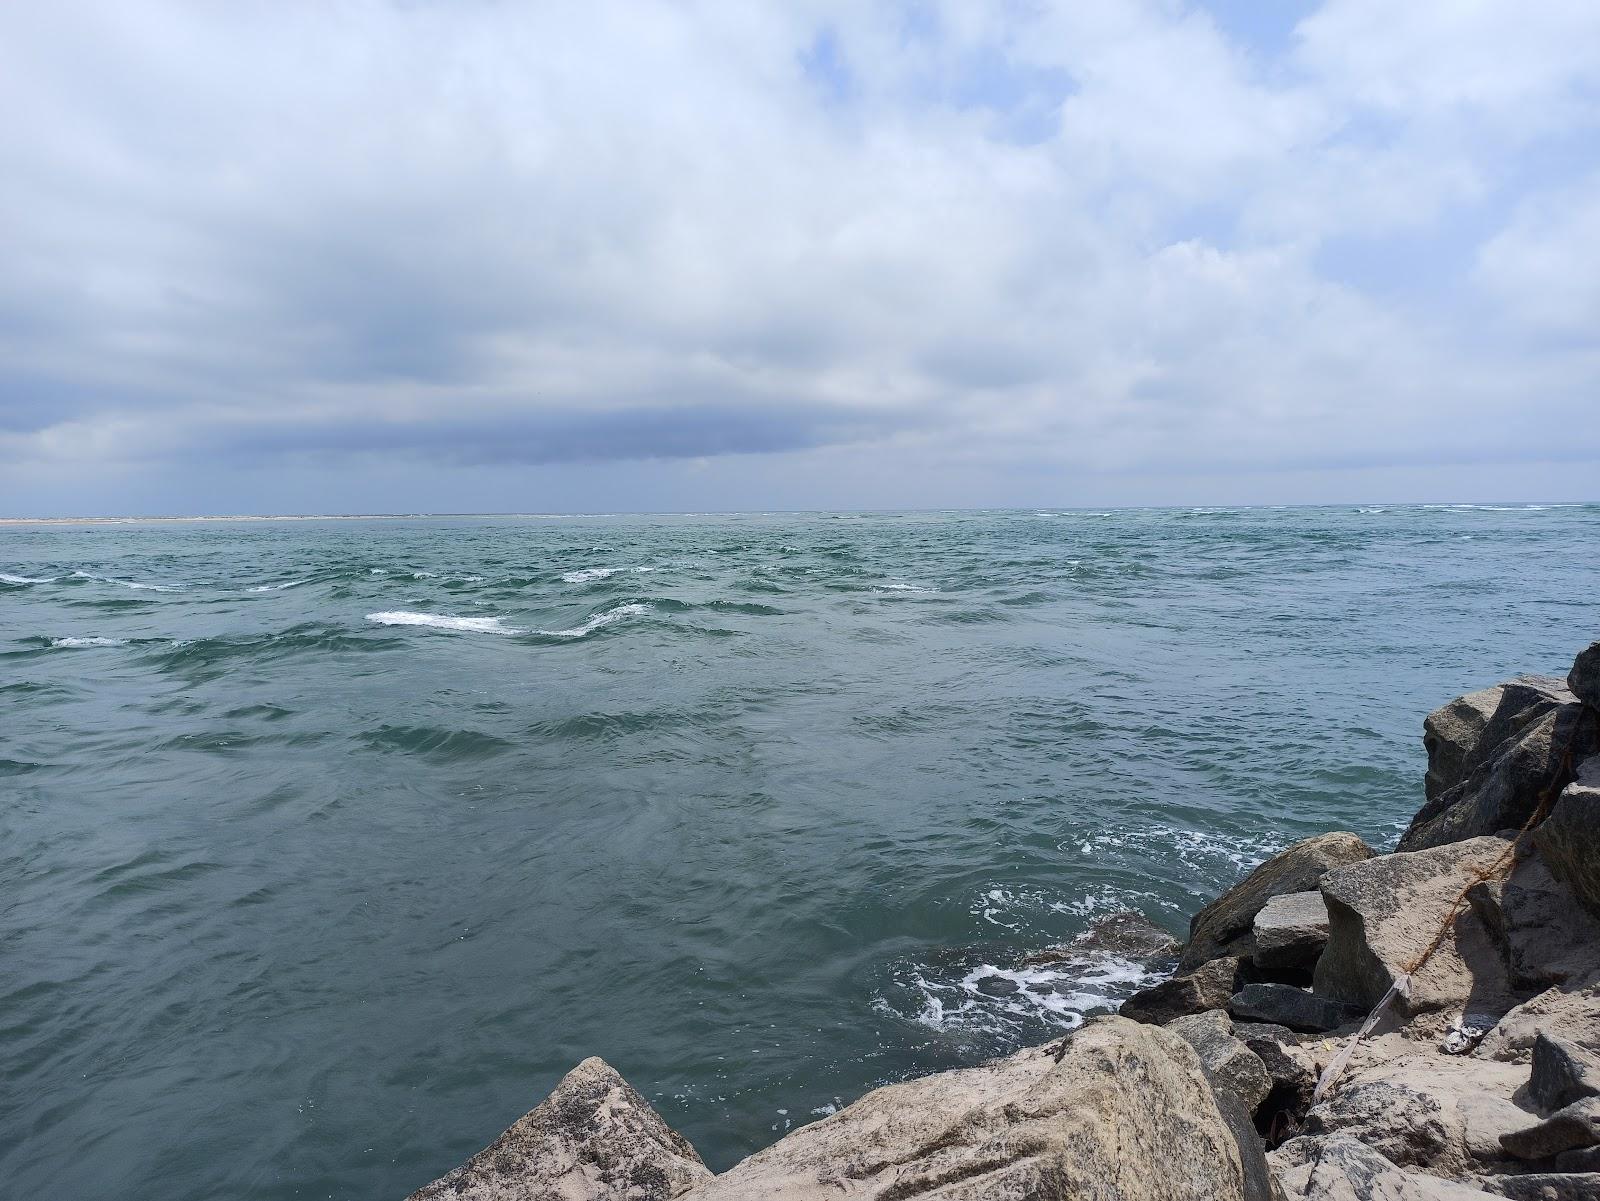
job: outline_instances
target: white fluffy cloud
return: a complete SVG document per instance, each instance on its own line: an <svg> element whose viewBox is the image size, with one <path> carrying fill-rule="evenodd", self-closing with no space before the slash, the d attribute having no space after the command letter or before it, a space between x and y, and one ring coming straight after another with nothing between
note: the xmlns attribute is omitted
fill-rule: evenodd
<svg viewBox="0 0 1600 1201"><path fill-rule="evenodd" d="M1585 421L1599 378L1600 180L1592 173L1600 132L1600 8L1591 3L1326 0L1278 44L1186 3L671 5L526 6L468 2L20 4L0 12L0 241L0 466L0 501L20 509L62 480L110 479L181 509L226 508L231 496L201 464L293 476L301 496L323 470L348 482L376 464L417 463L437 489L417 507L454 507L451 479L490 467L697 462L697 503L765 504L739 459L810 465L811 504L848 503L863 454L890 478L942 467L990 482L997 503L1018 471L1190 477L1272 469L1292 472L1600 456L1600 425Z"/></svg>

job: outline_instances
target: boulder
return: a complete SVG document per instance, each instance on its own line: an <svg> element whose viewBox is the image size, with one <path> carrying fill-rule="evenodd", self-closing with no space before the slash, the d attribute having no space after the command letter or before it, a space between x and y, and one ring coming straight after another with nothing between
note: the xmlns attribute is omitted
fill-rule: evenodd
<svg viewBox="0 0 1600 1201"><path fill-rule="evenodd" d="M1600 983L1579 987L1551 988L1505 1013L1474 1052L1475 1057L1510 1062L1529 1063L1539 1034L1543 1033L1560 1038L1591 1054L1600 1054Z"/></svg>
<svg viewBox="0 0 1600 1201"><path fill-rule="evenodd" d="M1190 973L1174 977L1136 993L1121 1004L1119 1014L1140 1022L1162 1025L1178 1017L1226 1007L1238 981L1240 962L1236 957L1223 957L1208 961Z"/></svg>
<svg viewBox="0 0 1600 1201"><path fill-rule="evenodd" d="M1399 852L1334 870L1324 878L1321 889L1330 917L1329 940L1314 972L1314 992L1326 999L1370 1011L1430 944L1463 889L1496 863L1511 844L1500 837L1484 837L1419 852ZM1398 998L1394 1010L1400 1018L1446 1008L1499 1015L1512 1006L1504 964L1488 931L1469 906L1463 906L1430 959L1412 976L1409 997Z"/></svg>
<svg viewBox="0 0 1600 1201"><path fill-rule="evenodd" d="M1462 780L1469 757L1479 744L1485 728L1501 702L1506 686L1501 684L1467 694L1449 702L1425 717L1423 740L1428 762L1425 780L1425 798L1430 801Z"/></svg>
<svg viewBox="0 0 1600 1201"><path fill-rule="evenodd" d="M1286 1196L1294 1201L1484 1201L1492 1195L1470 1186L1402 1169L1348 1135L1294 1138L1267 1156Z"/></svg>
<svg viewBox="0 0 1600 1201"><path fill-rule="evenodd" d="M1580 903L1592 914L1600 916L1600 755L1592 755L1580 763L1573 781L1561 792L1548 817L1534 832L1533 841L1554 877L1569 886Z"/></svg>
<svg viewBox="0 0 1600 1201"><path fill-rule="evenodd" d="M1600 1196L1600 1173L1589 1172L1580 1174L1558 1173L1533 1173L1510 1176L1487 1177L1483 1181L1484 1188L1496 1196L1510 1198L1514 1201L1593 1201Z"/></svg>
<svg viewBox="0 0 1600 1201"><path fill-rule="evenodd" d="M1179 1017L1165 1027L1188 1042L1198 1055L1208 1080L1219 1094L1225 1093L1237 1099L1251 1116L1270 1091L1271 1081L1264 1063L1243 1041L1234 1036L1230 1019L1222 1010L1211 1010L1204 1013Z"/></svg>
<svg viewBox="0 0 1600 1201"><path fill-rule="evenodd" d="M1298 1128L1311 1103L1317 1078L1317 1063L1314 1055L1301 1047L1293 1033L1284 1026L1240 1021L1233 1024L1233 1034L1259 1058L1269 1077L1270 1091L1256 1109L1257 1128L1274 1142L1283 1131Z"/></svg>
<svg viewBox="0 0 1600 1201"><path fill-rule="evenodd" d="M1251 1115L1237 1098L1225 1092L1215 1094L1218 1108L1233 1138L1240 1157L1243 1179L1243 1201L1283 1201L1283 1196L1267 1163L1263 1143L1255 1128Z"/></svg>
<svg viewBox="0 0 1600 1201"><path fill-rule="evenodd" d="M1298 843L1277 854L1250 872L1244 879L1199 912L1191 921L1190 937L1179 963L1179 972L1187 972L1212 959L1228 954L1247 955L1251 952L1250 937L1255 916L1274 896L1314 889L1329 870L1372 857L1373 852L1357 835L1339 832L1320 835Z"/></svg>
<svg viewBox="0 0 1600 1201"><path fill-rule="evenodd" d="M545 1100L506 1130L495 1142L446 1175L412 1194L408 1201L529 1201L546 1198L556 1201L662 1201L679 1196L712 1176L690 1144L665 1124L646 1100L602 1059L590 1057L574 1068Z"/></svg>
<svg viewBox="0 0 1600 1201"><path fill-rule="evenodd" d="M1500 1144L1506 1153L1519 1159L1537 1161L1551 1158L1561 1153L1600 1145L1600 1098L1586 1097L1564 1107L1538 1122L1501 1135Z"/></svg>
<svg viewBox="0 0 1600 1201"><path fill-rule="evenodd" d="M1512 988L1525 993L1600 977L1600 920L1577 904L1570 888L1553 876L1541 855L1524 847L1507 878L1479 883L1468 892L1468 901L1497 948Z"/></svg>
<svg viewBox="0 0 1600 1201"><path fill-rule="evenodd" d="M1256 914L1253 924L1253 943L1252 964L1262 974L1272 979L1308 982L1328 937L1328 916L1326 906L1319 891L1311 891L1282 894L1273 898Z"/></svg>
<svg viewBox="0 0 1600 1201"><path fill-rule="evenodd" d="M1567 686L1580 701L1600 711L1600 641L1596 641L1578 654L1566 678Z"/></svg>
<svg viewBox="0 0 1600 1201"><path fill-rule="evenodd" d="M836 1114L799 1129L688 1194L696 1201L834 1201L838 1198L1016 1201L1046 1197L1100 1198L1119 1201L1242 1200L1245 1180L1238 1150L1193 1050L1182 1039L1161 1029L1112 1016L1092 1019L1056 1048L1034 1048L981 1067L945 1072L875 1090Z"/></svg>
<svg viewBox="0 0 1600 1201"><path fill-rule="evenodd" d="M1229 1011L1234 1017L1247 1021L1277 1024L1299 1032L1325 1032L1362 1019L1365 1011L1324 999L1295 986L1275 983L1247 984L1229 1000Z"/></svg>
<svg viewBox="0 0 1600 1201"><path fill-rule="evenodd" d="M1600 1097L1600 1058L1569 1041L1540 1031L1535 1037L1532 1053L1532 1064L1528 1090L1529 1097L1542 1112L1549 1113L1586 1098Z"/></svg>
<svg viewBox="0 0 1600 1201"><path fill-rule="evenodd" d="M1461 781L1423 806L1398 844L1401 851L1414 851L1502 831L1522 829L1544 796L1568 783L1572 765L1600 749L1600 723L1563 688L1558 695L1570 698L1563 704L1551 696L1518 715L1519 724ZM1484 733L1483 743L1487 745L1499 715Z"/></svg>
<svg viewBox="0 0 1600 1201"><path fill-rule="evenodd" d="M1047 966L1061 962L1081 960L1088 951L1140 962L1151 963L1172 960L1180 951L1180 944L1170 933L1139 913L1127 911L1108 915L1097 920L1067 944L1030 953L1020 961L1023 966Z"/></svg>

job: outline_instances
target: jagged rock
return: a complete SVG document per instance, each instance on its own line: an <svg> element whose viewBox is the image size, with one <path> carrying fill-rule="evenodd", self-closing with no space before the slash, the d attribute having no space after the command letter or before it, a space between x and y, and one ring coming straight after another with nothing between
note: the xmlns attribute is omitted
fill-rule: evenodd
<svg viewBox="0 0 1600 1201"><path fill-rule="evenodd" d="M1551 988L1505 1013L1475 1051L1474 1057L1511 1062L1529 1063L1538 1034L1542 1032L1564 1039L1592 1054L1600 1054L1600 983L1576 988Z"/></svg>
<svg viewBox="0 0 1600 1201"><path fill-rule="evenodd" d="M1248 955L1253 949L1250 942L1252 924L1259 911L1275 896L1314 889L1328 870L1371 857L1374 852L1355 834L1339 832L1324 834L1299 842L1265 861L1215 901L1203 908L1191 921L1190 938L1179 963L1179 972L1188 972L1207 961L1223 955Z"/></svg>
<svg viewBox="0 0 1600 1201"><path fill-rule="evenodd" d="M1482 1181L1485 1189L1495 1196L1510 1198L1514 1201L1596 1201L1600 1196L1600 1174L1593 1173L1579 1174L1532 1173L1523 1175L1486 1177Z"/></svg>
<svg viewBox="0 0 1600 1201"><path fill-rule="evenodd" d="M1563 1152L1600 1145L1600 1098L1588 1097L1567 1105L1535 1124L1503 1134L1500 1138L1501 1147L1509 1154L1523 1160L1545 1160Z"/></svg>
<svg viewBox="0 0 1600 1201"><path fill-rule="evenodd" d="M799 1129L688 1194L696 1201L826 1201L851 1196L887 1201L916 1197L923 1201L1015 1201L1047 1197L1164 1201L1192 1198L1242 1201L1244 1184L1240 1155L1192 1048L1173 1033L1112 1016L1090 1020L1067 1040L1060 1059L1038 1047L981 1067L946 1072L878 1089L834 1115Z"/></svg>
<svg viewBox="0 0 1600 1201"><path fill-rule="evenodd" d="M1223 957L1208 961L1192 972L1172 978L1136 993L1125 1001L1119 1009L1120 1015L1140 1022L1161 1025L1181 1016L1225 1008L1237 984L1240 962L1236 957Z"/></svg>
<svg viewBox="0 0 1600 1201"><path fill-rule="evenodd" d="M1425 779L1425 798L1430 801L1463 779L1468 758L1478 745L1485 728L1499 706L1507 686L1502 684L1470 693L1452 700L1425 717L1423 742L1428 759L1428 767Z"/></svg>
<svg viewBox="0 0 1600 1201"><path fill-rule="evenodd" d="M1165 1027L1184 1039L1197 1052L1207 1077L1216 1092L1228 1094L1238 1099L1251 1115L1270 1091L1271 1081L1264 1063L1245 1043L1233 1035L1231 1022L1226 1013L1218 1009L1175 1019Z"/></svg>
<svg viewBox="0 0 1600 1201"><path fill-rule="evenodd" d="M1330 938L1314 972L1314 990L1319 996L1370 1011L1430 943L1462 890L1500 858L1510 844L1505 838L1484 837L1423 851L1391 854L1331 871L1320 886L1330 914ZM1513 1005L1503 963L1490 934L1469 906L1463 906L1438 949L1412 977L1409 998L1398 998L1394 1010L1403 1017L1446 1008L1491 1014L1502 1014Z"/></svg>
<svg viewBox="0 0 1600 1201"><path fill-rule="evenodd" d="M1541 855L1524 850L1508 878L1476 884L1468 893L1469 903L1496 945L1512 988L1525 992L1600 977L1600 920L1577 905L1571 889L1552 875Z"/></svg>
<svg viewBox="0 0 1600 1201"><path fill-rule="evenodd" d="M1531 1116L1512 1101L1524 1080L1520 1067L1471 1061L1418 1050L1398 1033L1364 1045L1335 1088L1307 1115L1303 1132L1314 1135L1347 1134L1383 1154L1394 1164L1456 1178L1505 1163L1499 1137L1526 1125Z"/></svg>
<svg viewBox="0 0 1600 1201"><path fill-rule="evenodd" d="M1067 944L1031 953L1021 960L1022 966L1046 966L1064 961L1081 959L1087 950L1141 962L1155 962L1172 959L1180 951L1180 944L1170 933L1139 913L1128 911L1111 914L1099 919Z"/></svg>
<svg viewBox="0 0 1600 1201"><path fill-rule="evenodd" d="M1567 685L1579 700L1600 710L1600 641L1596 641L1578 654L1566 679Z"/></svg>
<svg viewBox="0 0 1600 1201"><path fill-rule="evenodd" d="M1491 1195L1470 1186L1402 1169L1347 1134L1322 1137L1301 1137L1288 1141L1267 1157L1287 1197L1295 1201L1483 1201Z"/></svg>
<svg viewBox="0 0 1600 1201"><path fill-rule="evenodd" d="M1530 1099L1544 1112L1549 1113L1586 1098L1600 1096L1600 1058L1590 1054L1577 1045L1559 1037L1540 1032L1535 1036L1528 1092Z"/></svg>
<svg viewBox="0 0 1600 1201"><path fill-rule="evenodd" d="M1300 1032L1324 1032L1362 1018L1365 1014L1359 1009L1326 1000L1295 986L1275 983L1253 983L1245 986L1229 1000L1228 1009L1234 1017L1249 1021L1278 1024Z"/></svg>
<svg viewBox="0 0 1600 1201"><path fill-rule="evenodd" d="M1516 717L1521 724L1460 782L1423 806L1398 844L1401 851L1415 851L1524 826L1547 791L1564 786L1570 766L1600 749L1600 728L1591 712L1575 700L1559 703L1553 694ZM1487 745L1498 720L1498 713L1482 738ZM1572 694L1563 688L1558 695L1572 698Z"/></svg>
<svg viewBox="0 0 1600 1201"><path fill-rule="evenodd" d="M1575 778L1559 795L1548 818L1535 830L1533 840L1553 876L1568 885L1582 905L1592 914L1600 915L1600 755L1591 755L1578 766ZM1590 722L1598 720L1591 713Z"/></svg>
<svg viewBox="0 0 1600 1201"><path fill-rule="evenodd" d="M592 1056L574 1068L545 1100L506 1130L496 1141L451 1172L412 1194L408 1201L616 1201L661 1201L678 1196L712 1176L690 1144L665 1124L649 1103L603 1060Z"/></svg>
<svg viewBox="0 0 1600 1201"><path fill-rule="evenodd" d="M1244 1043L1260 1060L1268 1074L1270 1085L1268 1094L1256 1108L1257 1127L1263 1134L1276 1138L1284 1129L1297 1129L1311 1104L1317 1077L1317 1066L1314 1056L1302 1048L1292 1032L1284 1026L1240 1021L1233 1024L1234 1036Z"/></svg>
<svg viewBox="0 0 1600 1201"><path fill-rule="evenodd" d="M1252 963L1262 973L1272 978L1291 978L1296 982L1308 982L1328 937L1328 916L1326 907L1319 890L1282 894L1271 899L1254 918Z"/></svg>

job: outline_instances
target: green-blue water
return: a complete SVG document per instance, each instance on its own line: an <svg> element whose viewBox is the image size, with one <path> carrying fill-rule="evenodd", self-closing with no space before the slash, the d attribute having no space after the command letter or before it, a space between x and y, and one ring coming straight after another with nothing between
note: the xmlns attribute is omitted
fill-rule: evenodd
<svg viewBox="0 0 1600 1201"><path fill-rule="evenodd" d="M1447 697L1526 669L1564 672L1574 651L1600 633L1600 506L521 518L0 528L0 1174L9 1195L83 1199L398 1198L480 1148L586 1054L605 1055L719 1168L879 1081L983 1058L1117 999L1137 982L1126 966L1023 973L1019 959L1113 909L1134 906L1172 929L1243 867L1292 838L1340 826L1387 843L1421 800L1420 718ZM1034 988L991 998L976 986L988 966Z"/></svg>

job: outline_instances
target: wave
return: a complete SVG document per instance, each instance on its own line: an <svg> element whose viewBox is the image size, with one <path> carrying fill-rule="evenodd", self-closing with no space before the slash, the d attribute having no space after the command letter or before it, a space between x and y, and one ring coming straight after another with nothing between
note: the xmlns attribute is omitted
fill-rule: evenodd
<svg viewBox="0 0 1600 1201"><path fill-rule="evenodd" d="M640 574L658 572L661 568L646 566L634 567L594 567L569 571L562 574L561 579L568 583L585 583L608 578L613 575L625 573L635 573Z"/></svg>
<svg viewBox="0 0 1600 1201"><path fill-rule="evenodd" d="M56 577L29 577L0 572L0 582L20 586L55 582Z"/></svg>
<svg viewBox="0 0 1600 1201"><path fill-rule="evenodd" d="M594 631L630 616L637 616L649 612L649 606L641 603L630 603L592 616L577 627L561 630L535 629L529 632L543 636L569 639L582 637Z"/></svg>
<svg viewBox="0 0 1600 1201"><path fill-rule="evenodd" d="M171 585L127 580L99 575L84 571L78 570L71 573L71 578L78 578L116 585L132 589L165 592L183 592L191 585Z"/></svg>
<svg viewBox="0 0 1600 1201"><path fill-rule="evenodd" d="M260 593L290 589L304 584L309 581L302 579L298 579L272 584L267 584L251 587L246 590L251 593Z"/></svg>
<svg viewBox="0 0 1600 1201"><path fill-rule="evenodd" d="M450 615L438 615L409 611L385 611L366 614L366 620L384 625L424 627L463 632L476 632L510 636L525 632L506 625L502 617L465 617Z"/></svg>
<svg viewBox="0 0 1600 1201"><path fill-rule="evenodd" d="M110 647L127 645L129 640L125 639L94 636L96 637L68 637L52 639L50 643L51 648L72 649L98 647Z"/></svg>

